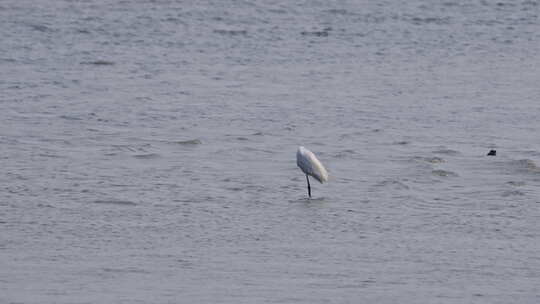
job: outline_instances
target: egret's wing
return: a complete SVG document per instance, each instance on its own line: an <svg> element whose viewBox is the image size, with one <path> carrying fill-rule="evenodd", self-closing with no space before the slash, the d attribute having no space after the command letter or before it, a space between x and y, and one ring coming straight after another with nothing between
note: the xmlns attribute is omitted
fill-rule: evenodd
<svg viewBox="0 0 540 304"><path fill-rule="evenodd" d="M322 164L315 156L313 153L309 153L311 154L310 156L312 171L311 175L321 183L326 182L328 179L328 174L326 170Z"/></svg>
<svg viewBox="0 0 540 304"><path fill-rule="evenodd" d="M316 179L321 183L328 181L328 174L326 170L322 164L311 151L308 150L303 147L299 147L297 154L297 165L301 168L304 173L312 176Z"/></svg>
<svg viewBox="0 0 540 304"><path fill-rule="evenodd" d="M301 149L304 147L300 147L297 152L297 164L300 169L306 174L310 175L314 172L313 171L312 165L306 152L308 150L304 149Z"/></svg>

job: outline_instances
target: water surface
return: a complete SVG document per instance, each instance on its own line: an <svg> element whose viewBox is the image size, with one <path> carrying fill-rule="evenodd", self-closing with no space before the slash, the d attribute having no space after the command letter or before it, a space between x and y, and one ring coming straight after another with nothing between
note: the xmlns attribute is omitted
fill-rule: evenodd
<svg viewBox="0 0 540 304"><path fill-rule="evenodd" d="M538 1L290 1L4 1L0 2L0 167L0 301L6 303L459 303L536 303L540 301L540 187L540 115L540 30ZM330 172L329 184L312 184L314 199L308 200L304 176L295 164L295 151L300 144L315 152ZM499 151L495 157L485 156L491 148Z"/></svg>

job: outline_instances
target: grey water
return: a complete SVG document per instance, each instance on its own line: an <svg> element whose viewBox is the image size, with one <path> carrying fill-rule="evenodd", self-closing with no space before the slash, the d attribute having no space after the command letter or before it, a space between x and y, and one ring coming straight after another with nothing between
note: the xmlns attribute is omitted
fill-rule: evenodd
<svg viewBox="0 0 540 304"><path fill-rule="evenodd" d="M0 303L540 303L540 2L533 0L292 1L56 0L2 0L0 10ZM296 166L295 153L300 144L313 151L329 171L329 183L312 183L313 198L308 200L305 177ZM485 156L493 148L498 156Z"/></svg>

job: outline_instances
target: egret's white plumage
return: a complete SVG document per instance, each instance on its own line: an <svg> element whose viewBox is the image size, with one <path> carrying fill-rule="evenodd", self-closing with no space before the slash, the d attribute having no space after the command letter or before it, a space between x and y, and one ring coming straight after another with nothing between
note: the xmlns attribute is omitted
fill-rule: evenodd
<svg viewBox="0 0 540 304"><path fill-rule="evenodd" d="M312 176L316 179L321 183L328 181L328 174L325 168L312 152L300 145L297 152L297 164L305 174Z"/></svg>
<svg viewBox="0 0 540 304"><path fill-rule="evenodd" d="M308 193L311 198L311 189L308 176L309 175L317 179L321 183L325 183L328 179L328 174L326 170L322 164L311 151L307 149L302 146L300 146L297 151L297 165L306 175L307 182L308 186Z"/></svg>

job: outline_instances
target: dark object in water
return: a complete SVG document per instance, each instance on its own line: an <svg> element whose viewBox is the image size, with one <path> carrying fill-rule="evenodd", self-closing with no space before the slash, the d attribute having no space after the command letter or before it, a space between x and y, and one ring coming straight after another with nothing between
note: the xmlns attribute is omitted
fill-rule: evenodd
<svg viewBox="0 0 540 304"><path fill-rule="evenodd" d="M490 150L488 154L486 155L489 156L496 156L496 150Z"/></svg>

